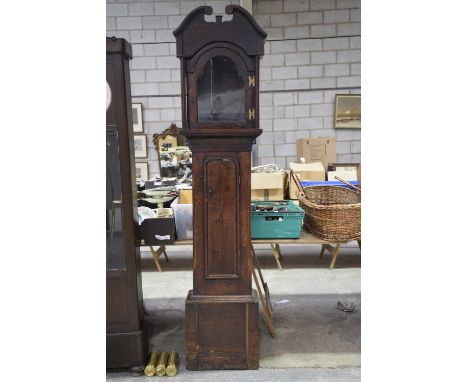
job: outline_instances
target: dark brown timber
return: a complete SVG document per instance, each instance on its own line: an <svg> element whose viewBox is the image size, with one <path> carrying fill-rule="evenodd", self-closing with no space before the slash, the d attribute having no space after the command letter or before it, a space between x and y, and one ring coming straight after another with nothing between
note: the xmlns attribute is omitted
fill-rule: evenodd
<svg viewBox="0 0 468 382"><path fill-rule="evenodd" d="M250 251L250 178L252 145L261 132L258 126L258 109L259 59L263 54L266 33L260 28L248 12L239 6L230 5L225 8L228 15L232 15L232 20L223 22L221 16L216 16L216 22L205 22L205 16L212 13L211 7L204 6L194 9L174 32L177 46L177 55L181 61L181 80L183 133L187 139L193 153L193 218L194 234L193 245L194 259L193 290L189 291L186 303L186 329L187 369L192 370L223 369L258 369L259 363L258 294L252 289Z"/></svg>
<svg viewBox="0 0 468 382"><path fill-rule="evenodd" d="M106 115L106 295L106 362L107 368L130 368L134 373L142 372L147 354L147 341L145 333L140 263L140 256L135 229L137 220L136 192L130 84L129 69L129 61L132 57L131 45L122 38L106 38L106 79L111 95Z"/></svg>

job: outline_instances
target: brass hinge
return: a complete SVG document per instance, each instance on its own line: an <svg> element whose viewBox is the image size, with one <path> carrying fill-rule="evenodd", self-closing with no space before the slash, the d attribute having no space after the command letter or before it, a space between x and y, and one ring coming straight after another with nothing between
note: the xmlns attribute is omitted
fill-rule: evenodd
<svg viewBox="0 0 468 382"><path fill-rule="evenodd" d="M251 120L255 119L255 109L253 108L251 109L249 109L248 113L248 117L250 121Z"/></svg>
<svg viewBox="0 0 468 382"><path fill-rule="evenodd" d="M249 87L255 87L255 76L249 76Z"/></svg>

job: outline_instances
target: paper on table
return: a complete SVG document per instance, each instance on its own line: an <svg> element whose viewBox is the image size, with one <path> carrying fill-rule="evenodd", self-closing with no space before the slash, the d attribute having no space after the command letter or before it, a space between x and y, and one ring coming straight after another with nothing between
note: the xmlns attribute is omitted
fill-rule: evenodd
<svg viewBox="0 0 468 382"><path fill-rule="evenodd" d="M139 208L138 206L138 210L139 226L145 219L152 218L156 218L157 216L155 212L150 208L144 206L140 206Z"/></svg>

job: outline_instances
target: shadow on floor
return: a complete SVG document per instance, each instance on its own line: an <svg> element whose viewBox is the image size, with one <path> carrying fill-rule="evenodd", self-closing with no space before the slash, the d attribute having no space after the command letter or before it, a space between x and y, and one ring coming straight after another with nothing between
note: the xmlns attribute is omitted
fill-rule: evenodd
<svg viewBox="0 0 468 382"><path fill-rule="evenodd" d="M323 367L360 367L360 294L320 294L318 295L272 295L273 313L273 323L278 335L276 339L271 338L266 329L262 309L260 305L261 353L260 366L266 368ZM149 313L147 320L151 333L150 350L157 351L177 351L180 356L181 365L185 368L185 299L176 298L172 299L145 299L146 306ZM337 309L337 301L345 301L352 302L356 308L350 313L343 312Z"/></svg>

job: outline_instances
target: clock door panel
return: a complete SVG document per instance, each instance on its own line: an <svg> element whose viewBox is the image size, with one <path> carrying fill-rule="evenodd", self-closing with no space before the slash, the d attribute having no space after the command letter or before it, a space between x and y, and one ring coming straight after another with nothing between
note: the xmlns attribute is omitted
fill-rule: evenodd
<svg viewBox="0 0 468 382"><path fill-rule="evenodd" d="M208 279L228 279L239 278L238 269L239 254L238 237L238 180L239 174L237 161L225 158L216 158L205 161L205 181L206 189L205 193L206 197L205 201L206 235L206 252L205 256L206 266L206 273L205 277Z"/></svg>

